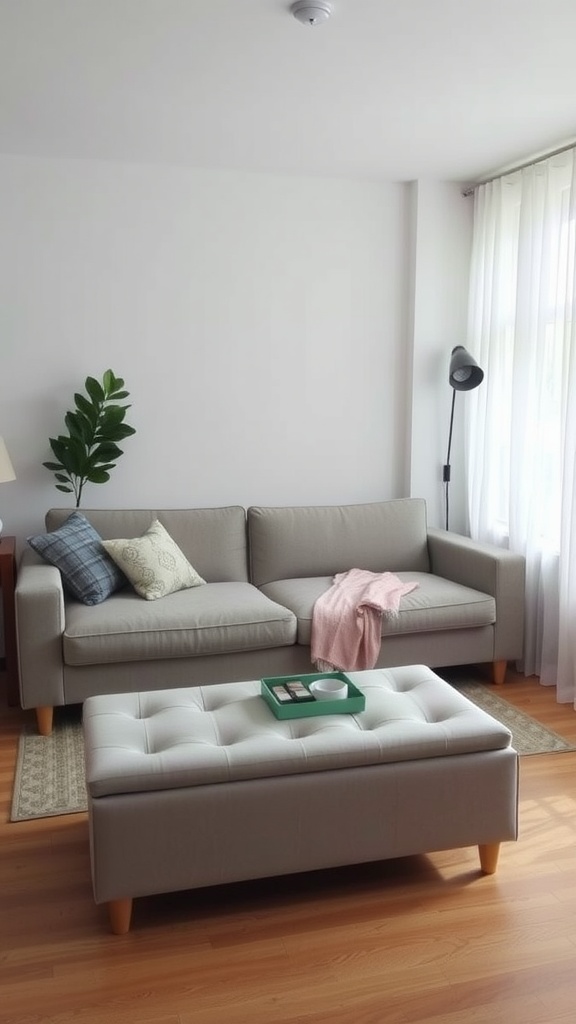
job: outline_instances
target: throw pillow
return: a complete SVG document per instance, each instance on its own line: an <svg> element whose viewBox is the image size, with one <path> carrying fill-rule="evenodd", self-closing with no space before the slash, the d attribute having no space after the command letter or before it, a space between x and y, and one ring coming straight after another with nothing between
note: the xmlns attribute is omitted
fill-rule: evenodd
<svg viewBox="0 0 576 1024"><path fill-rule="evenodd" d="M107 540L103 542L105 548L130 581L138 594L148 600L154 600L180 590L198 586L206 583L188 561L184 554L159 521L155 520L150 527L140 538Z"/></svg>
<svg viewBox="0 0 576 1024"><path fill-rule="evenodd" d="M57 529L48 533L26 538L30 546L48 562L60 570L64 587L71 594L86 605L94 605L100 603L127 583L126 578L117 565L104 549L101 537L82 513L75 512Z"/></svg>

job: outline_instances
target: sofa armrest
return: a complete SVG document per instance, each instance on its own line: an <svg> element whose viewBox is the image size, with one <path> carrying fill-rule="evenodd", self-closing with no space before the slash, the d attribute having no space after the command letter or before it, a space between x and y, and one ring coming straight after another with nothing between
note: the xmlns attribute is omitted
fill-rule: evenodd
<svg viewBox="0 0 576 1024"><path fill-rule="evenodd" d="M60 705L65 703L64 692L62 654L62 636L65 624L64 597L60 572L57 568L48 564L32 551L27 549L23 554L20 562L15 593L15 603L21 702L23 708Z"/></svg>
<svg viewBox="0 0 576 1024"><path fill-rule="evenodd" d="M477 542L464 536L434 528L428 528L428 543L432 573L490 595L495 598L496 608L495 639L493 661L521 659L523 651L525 583L525 557L493 545Z"/></svg>

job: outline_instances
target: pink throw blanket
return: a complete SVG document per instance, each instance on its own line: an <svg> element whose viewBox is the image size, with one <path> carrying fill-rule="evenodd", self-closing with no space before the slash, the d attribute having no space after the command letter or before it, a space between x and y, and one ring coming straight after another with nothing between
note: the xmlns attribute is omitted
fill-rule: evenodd
<svg viewBox="0 0 576 1024"><path fill-rule="evenodd" d="M341 671L366 670L375 666L380 651L382 620L383 616L392 617L397 615L401 598L419 586L416 582L404 584L396 575L389 572L377 573L360 569L352 569L334 576L333 586L316 601L313 611L311 649L311 660L322 671L336 669Z"/></svg>

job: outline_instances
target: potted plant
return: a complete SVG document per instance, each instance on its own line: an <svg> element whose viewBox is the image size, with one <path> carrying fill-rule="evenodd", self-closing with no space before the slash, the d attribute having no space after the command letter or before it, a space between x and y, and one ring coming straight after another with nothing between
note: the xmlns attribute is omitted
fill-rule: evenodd
<svg viewBox="0 0 576 1024"><path fill-rule="evenodd" d="M104 374L101 382L90 376L85 381L85 394L78 393L74 395L76 409L66 413L65 422L69 434L48 439L56 461L47 461L42 464L55 474L57 482L55 486L60 491L74 494L77 509L80 505L83 489L86 483L103 483L109 480L110 472L123 452L118 446L118 442L135 433L135 429L124 422L126 411L131 406L118 404L130 395L124 388L124 379L116 377L109 368Z"/></svg>

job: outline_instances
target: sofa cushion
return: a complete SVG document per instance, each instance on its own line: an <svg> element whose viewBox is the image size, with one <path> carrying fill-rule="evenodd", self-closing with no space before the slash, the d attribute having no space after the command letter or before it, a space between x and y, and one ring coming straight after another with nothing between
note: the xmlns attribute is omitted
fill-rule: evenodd
<svg viewBox="0 0 576 1024"><path fill-rule="evenodd" d="M190 657L265 649L295 644L296 638L296 618L290 610L275 603L248 583L215 583L174 593L157 602L143 601L131 591L120 592L104 604L94 608L88 608L75 602L68 602L66 608L66 623L63 641L63 654L65 663L72 666Z"/></svg>
<svg viewBox="0 0 576 1024"><path fill-rule="evenodd" d="M146 532L139 538L106 540L102 542L105 549L130 581L137 594L147 600L155 600L177 591L205 584L205 580L199 575L159 521L155 520Z"/></svg>
<svg viewBox="0 0 576 1024"><path fill-rule="evenodd" d="M233 581L248 582L246 523L246 512L240 505L213 508L169 509L154 510L132 509L83 509L84 514L103 539L141 536L156 519L161 523L202 578L211 583ZM58 528L69 514L69 510L51 509L46 516L47 530Z"/></svg>
<svg viewBox="0 0 576 1024"><path fill-rule="evenodd" d="M368 569L374 572L397 572L401 570L427 572L430 568L427 543L426 506L422 499L400 499L385 502L353 505L273 508L269 507L250 507L247 513L251 575L252 582L259 586L278 580L333 575L353 568Z"/></svg>
<svg viewBox="0 0 576 1024"><path fill-rule="evenodd" d="M59 569L65 589L78 600L87 605L94 605L103 602L114 592L127 584L126 577L104 548L101 537L81 512L72 512L59 528L45 534L28 537L28 543L45 560Z"/></svg>
<svg viewBox="0 0 576 1024"><path fill-rule="evenodd" d="M398 617L382 620L382 636L461 629L491 625L496 621L496 609L494 597L429 573L409 572L397 572L398 577L404 582L418 582L418 588L402 598ZM291 609L298 619L298 644L310 645L314 602L332 585L332 576L274 581L262 587L262 592L271 599Z"/></svg>

